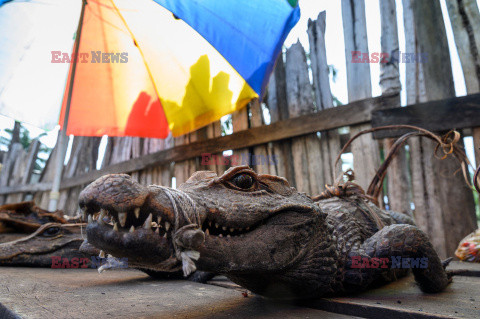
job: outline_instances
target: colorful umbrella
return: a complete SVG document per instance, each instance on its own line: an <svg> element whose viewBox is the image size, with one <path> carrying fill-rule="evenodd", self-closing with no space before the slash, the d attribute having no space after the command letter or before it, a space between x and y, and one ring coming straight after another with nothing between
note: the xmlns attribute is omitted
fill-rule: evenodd
<svg viewBox="0 0 480 319"><path fill-rule="evenodd" d="M245 106L251 99L263 96L268 79L285 38L300 17L297 1L277 0L250 1L244 0L87 0L81 22L81 35L78 42L78 56L51 47L51 62L60 64L72 61L63 100L60 123L63 123L68 102L70 102L67 130L67 134L86 136L135 136L165 138L171 130L174 137L193 131ZM14 2L4 4L0 10Z"/></svg>

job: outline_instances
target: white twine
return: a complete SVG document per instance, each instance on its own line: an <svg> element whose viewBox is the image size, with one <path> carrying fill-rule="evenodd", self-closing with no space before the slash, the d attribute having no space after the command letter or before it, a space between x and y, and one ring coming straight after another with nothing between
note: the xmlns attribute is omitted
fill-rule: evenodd
<svg viewBox="0 0 480 319"><path fill-rule="evenodd" d="M175 214L175 220L174 231L172 237L175 252L177 259L182 261L182 267L185 278L197 269L193 260L198 260L201 254L197 251L191 250L187 250L183 247L179 247L177 243L176 237L181 233L180 230L186 228L199 228L201 223L200 218L195 203L189 195L184 192L174 189L161 186L156 186L164 191L171 203ZM180 227L180 212L186 221L186 225ZM194 222L189 218L193 216Z"/></svg>

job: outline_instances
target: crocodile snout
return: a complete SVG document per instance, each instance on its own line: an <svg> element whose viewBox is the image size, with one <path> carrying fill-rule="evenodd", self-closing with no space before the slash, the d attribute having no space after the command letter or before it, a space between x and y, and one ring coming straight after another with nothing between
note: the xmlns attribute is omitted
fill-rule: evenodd
<svg viewBox="0 0 480 319"><path fill-rule="evenodd" d="M85 188L81 193L79 197L79 204L81 208L88 205L95 205L104 207L109 205L113 209L123 211L130 209L133 207L142 207L149 194L149 190L135 181L128 174L111 174L100 177Z"/></svg>

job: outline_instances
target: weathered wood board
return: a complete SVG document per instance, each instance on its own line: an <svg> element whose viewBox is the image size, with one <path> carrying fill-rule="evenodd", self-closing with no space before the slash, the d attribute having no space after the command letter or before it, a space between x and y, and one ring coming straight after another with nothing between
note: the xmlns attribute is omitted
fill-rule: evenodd
<svg viewBox="0 0 480 319"><path fill-rule="evenodd" d="M372 112L372 126L376 127L388 125L396 125L401 124L418 126L436 132L447 131L452 128L459 129L473 127L480 123L480 94L473 94L468 96L451 98L439 101L435 101L417 104L412 106L392 108L393 109L377 110ZM374 133L374 138L379 139L389 137L398 137L409 131L407 130L388 130L386 131L379 131Z"/></svg>
<svg viewBox="0 0 480 319"><path fill-rule="evenodd" d="M11 268L0 268L0 319L16 318L15 315L25 318L194 318L247 318L251 317L264 318L318 318L351 318L351 317L318 310L299 307L283 302L273 302L257 296L244 297L241 291L186 281L160 281L152 279L142 272L133 270L123 270L109 271L100 275L95 269L55 269Z"/></svg>
<svg viewBox="0 0 480 319"><path fill-rule="evenodd" d="M453 281L444 292L436 294L423 294L413 280L412 275L393 283L352 296L292 302L286 301L275 302L249 293L247 298L242 295L245 290L222 276L216 277L206 285L181 280L161 281L152 279L142 272L131 270L108 271L100 275L94 269L45 269L4 267L0 268L0 318L16 318L15 315L25 318L84 318L88 317L115 318L204 318L208 317L223 318L298 318L355 318L359 317L368 318L480 318L480 264L453 262L448 269L465 269L469 271L467 276L455 276Z"/></svg>
<svg viewBox="0 0 480 319"><path fill-rule="evenodd" d="M454 278L453 283L449 285L444 292L436 294L425 294L421 292L411 276L409 276L385 286L365 292L356 296L316 300L302 303L303 306L350 315L354 315L367 318L480 318L480 278L459 276Z"/></svg>

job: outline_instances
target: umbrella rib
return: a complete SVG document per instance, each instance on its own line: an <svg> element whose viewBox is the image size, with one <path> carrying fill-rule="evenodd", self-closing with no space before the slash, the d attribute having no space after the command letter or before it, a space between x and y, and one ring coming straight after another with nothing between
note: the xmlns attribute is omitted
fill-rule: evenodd
<svg viewBox="0 0 480 319"><path fill-rule="evenodd" d="M130 28L129 27L124 18L121 14L118 8L115 4L113 0L109 0L120 18L134 41L135 45L139 51L143 61L148 74L154 88L158 100L160 101L160 98L158 94L158 90L150 69L147 64L147 62L143 53L143 52L138 45L138 43Z"/></svg>

